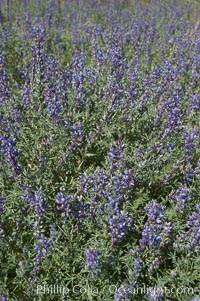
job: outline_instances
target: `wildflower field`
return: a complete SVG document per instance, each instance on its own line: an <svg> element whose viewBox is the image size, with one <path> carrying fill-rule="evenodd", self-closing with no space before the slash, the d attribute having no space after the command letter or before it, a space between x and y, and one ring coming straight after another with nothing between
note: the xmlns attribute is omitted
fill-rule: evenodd
<svg viewBox="0 0 200 301"><path fill-rule="evenodd" d="M0 301L193 301L200 301L200 149L199 145L200 119L200 2L179 0L76 0L0 0Z"/></svg>

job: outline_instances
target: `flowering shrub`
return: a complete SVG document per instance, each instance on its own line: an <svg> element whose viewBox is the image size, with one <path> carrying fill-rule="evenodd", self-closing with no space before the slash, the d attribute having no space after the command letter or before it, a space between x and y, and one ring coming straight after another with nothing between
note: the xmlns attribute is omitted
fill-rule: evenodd
<svg viewBox="0 0 200 301"><path fill-rule="evenodd" d="M196 24L200 10L198 1L171 0L161 1L112 0L108 1L82 0L75 1L61 0L12 1L2 0L0 4L0 199L0 300L16 301L49 300L80 300L119 300L190 301L199 300L200 270L200 149L199 145L200 95L200 32Z"/></svg>

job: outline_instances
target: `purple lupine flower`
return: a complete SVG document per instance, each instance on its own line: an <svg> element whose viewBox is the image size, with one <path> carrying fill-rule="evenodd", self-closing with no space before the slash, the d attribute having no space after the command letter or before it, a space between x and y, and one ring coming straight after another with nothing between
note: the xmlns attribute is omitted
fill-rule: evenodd
<svg viewBox="0 0 200 301"><path fill-rule="evenodd" d="M183 115L180 109L181 108L176 107L177 104L174 104L175 107L171 108L169 108L169 110L167 114L166 119L164 123L165 128L168 133L171 133L179 126L181 122L180 120Z"/></svg>
<svg viewBox="0 0 200 301"><path fill-rule="evenodd" d="M158 257L155 257L154 259L149 266L148 271L151 273L158 269L160 262L160 261Z"/></svg>
<svg viewBox="0 0 200 301"><path fill-rule="evenodd" d="M183 178L185 183L187 184L192 182L192 179L195 174L195 171L190 162L187 162L187 164L184 170L183 171Z"/></svg>
<svg viewBox="0 0 200 301"><path fill-rule="evenodd" d="M110 231L110 235L112 238L113 243L117 242L123 238L127 233L131 224L131 219L125 211L119 210L118 214L114 215L113 216L113 217L109 219Z"/></svg>
<svg viewBox="0 0 200 301"><path fill-rule="evenodd" d="M84 68L86 64L86 54L83 52L80 51L78 52L73 56L72 61L74 69L78 69L79 70Z"/></svg>
<svg viewBox="0 0 200 301"><path fill-rule="evenodd" d="M198 296L196 296L189 301L200 301L200 297Z"/></svg>
<svg viewBox="0 0 200 301"><path fill-rule="evenodd" d="M191 243L193 246L198 245L196 246L200 245L200 204L199 204L195 207L197 208L197 212L193 212L191 216L190 215L189 220L186 225L189 229L189 235L191 239Z"/></svg>
<svg viewBox="0 0 200 301"><path fill-rule="evenodd" d="M126 66L126 59L123 57L122 50L120 47L113 47L110 49L109 60L109 61L112 67L116 68L116 70L120 68L122 66Z"/></svg>
<svg viewBox="0 0 200 301"><path fill-rule="evenodd" d="M115 142L109 149L109 153L108 156L109 154L108 160L111 165L111 170L114 169L122 164L121 161L122 158L124 158L124 152L123 154L124 145L119 142Z"/></svg>
<svg viewBox="0 0 200 301"><path fill-rule="evenodd" d="M119 204L122 203L122 202L124 198L122 195L116 196L118 195L109 195L108 198L109 202L106 204L106 208L108 211L113 210L118 210Z"/></svg>
<svg viewBox="0 0 200 301"><path fill-rule="evenodd" d="M187 202L191 200L190 193L190 188L185 184L179 183L179 186L177 190L173 190L168 197L168 199L170 199L174 201L175 203L175 207L177 211L182 212L185 208L186 210Z"/></svg>
<svg viewBox="0 0 200 301"><path fill-rule="evenodd" d="M6 68L5 59L3 54L0 50L0 105L2 105L6 102L10 95L9 81L8 76L6 70Z"/></svg>
<svg viewBox="0 0 200 301"><path fill-rule="evenodd" d="M86 211L88 207L84 202L82 198L76 196L72 197L71 195L63 196L65 195L61 192L59 192L56 196L57 209L65 212L65 216L71 217L75 217L78 221L80 221L85 218L86 215Z"/></svg>
<svg viewBox="0 0 200 301"><path fill-rule="evenodd" d="M169 143L166 145L166 146L168 153L171 153L173 149L176 145L176 142L174 141Z"/></svg>
<svg viewBox="0 0 200 301"><path fill-rule="evenodd" d="M88 208L88 206L84 204L83 198L81 198L75 197L71 205L71 216L75 217L79 221L80 221L86 217L86 212Z"/></svg>
<svg viewBox="0 0 200 301"><path fill-rule="evenodd" d="M196 163L196 168L194 170L194 174L199 174L200 172L200 158L199 158Z"/></svg>
<svg viewBox="0 0 200 301"><path fill-rule="evenodd" d="M4 17L2 13L2 9L0 7L0 22L2 25L3 28Z"/></svg>
<svg viewBox="0 0 200 301"><path fill-rule="evenodd" d="M125 157L124 156L124 155L122 151L124 149L124 145L117 142L113 145L113 146L109 148L109 156L110 162L112 162L116 160L118 160Z"/></svg>
<svg viewBox="0 0 200 301"><path fill-rule="evenodd" d="M181 124L184 116L182 111L181 110L181 101L182 103L184 92L183 94L182 88L178 85L177 85L172 93L171 97L169 98L168 94L161 103L160 107L156 109L156 115L154 121L156 125L164 124L163 138L161 139L165 142L166 138L172 134L177 131ZM158 96L160 99L160 91L158 91ZM163 83L163 85L168 85L168 83Z"/></svg>
<svg viewBox="0 0 200 301"><path fill-rule="evenodd" d="M49 247L51 243L51 239L46 237L45 237L44 233L36 232L39 226L37 222L36 223L34 229L35 227L35 231L36 229L34 237L35 235L36 242L34 246L34 250L36 251L35 262L35 267L34 269L36 273L39 269L39 265L42 259L46 256L47 252L47 250Z"/></svg>
<svg viewBox="0 0 200 301"><path fill-rule="evenodd" d="M140 245L142 249L148 246L155 246L155 247L159 246L161 239L161 235L160 233L162 229L162 225L161 224L147 223L144 228L142 232L142 239L140 239Z"/></svg>
<svg viewBox="0 0 200 301"><path fill-rule="evenodd" d="M36 214L39 218L43 217L44 213L45 215L46 209L46 202L42 195L41 191L37 191L33 193L31 193L28 195L32 197L31 198L29 201L30 206L33 207Z"/></svg>
<svg viewBox="0 0 200 301"><path fill-rule="evenodd" d="M8 297L4 295L0 295L0 301L8 301Z"/></svg>
<svg viewBox="0 0 200 301"><path fill-rule="evenodd" d="M82 124L80 123L76 124L75 123L72 127L71 134L70 132L71 137L71 141L70 148L72 150L76 150L77 147L80 146L83 140L84 135L85 131L82 128Z"/></svg>
<svg viewBox="0 0 200 301"><path fill-rule="evenodd" d="M66 117L64 121L65 127L68 128L70 126L72 119L71 117Z"/></svg>
<svg viewBox="0 0 200 301"><path fill-rule="evenodd" d="M32 38L36 41L40 43L44 42L45 40L46 35L45 30L41 25L34 25L32 28Z"/></svg>
<svg viewBox="0 0 200 301"><path fill-rule="evenodd" d="M56 199L57 209L60 210L64 210L68 212L69 214L71 211L69 203L70 198L71 200L71 195L65 196L64 195L62 192L60 192L56 195Z"/></svg>
<svg viewBox="0 0 200 301"><path fill-rule="evenodd" d="M198 112L200 109L200 94L194 94L196 93L192 94L188 102L188 111L189 113L194 111Z"/></svg>
<svg viewBox="0 0 200 301"><path fill-rule="evenodd" d="M36 79L36 75L40 76L41 77L36 80L39 81L43 76L44 78L44 73L43 75L44 70L43 70L45 63L45 53L43 47L44 46L40 43L35 45L36 44L31 45L31 51L33 59L32 63L33 67L33 77L34 81Z"/></svg>
<svg viewBox="0 0 200 301"><path fill-rule="evenodd" d="M86 93L86 89L83 87L77 87L75 91L75 110L78 110L81 106L83 104L86 102L86 96L85 98Z"/></svg>
<svg viewBox="0 0 200 301"><path fill-rule="evenodd" d="M98 64L99 68L104 65L107 61L107 56L108 58L107 51L104 47L99 47L97 43L95 42L94 41L93 46L92 53L94 57Z"/></svg>
<svg viewBox="0 0 200 301"><path fill-rule="evenodd" d="M32 199L30 203L34 208L35 212L37 215L38 216L43 216L43 215L46 211L46 203L40 192L35 192Z"/></svg>
<svg viewBox="0 0 200 301"><path fill-rule="evenodd" d="M10 169L15 172L18 173L19 169L19 166L17 162L18 152L16 149L16 140L14 134L8 134L6 135L0 135L1 145L1 152L6 156L6 160L8 164Z"/></svg>
<svg viewBox="0 0 200 301"><path fill-rule="evenodd" d="M32 71L32 77L34 84L32 93L36 95L38 97L42 97L40 96L42 95L37 95L36 86L40 93L41 94L43 89L45 75L46 55L44 48L44 44L46 36L45 31L40 24L32 27L32 31L33 43L31 46L32 59L31 63Z"/></svg>
<svg viewBox="0 0 200 301"><path fill-rule="evenodd" d="M108 85L109 91L111 95L110 98L111 98L110 102L111 110L113 111L117 111L122 105L126 110L126 103L125 96L124 92L125 88L123 84L117 80L115 80L113 75L112 74L109 78Z"/></svg>
<svg viewBox="0 0 200 301"><path fill-rule="evenodd" d="M163 224L161 236L161 244L163 244L167 243L170 239L170 233L173 228L173 224L170 222L164 222Z"/></svg>
<svg viewBox="0 0 200 301"><path fill-rule="evenodd" d="M184 135L184 149L186 160L190 159L192 158L192 154L193 150L197 148L198 146L199 138L199 134L197 130L195 129L191 129L193 130L185 130Z"/></svg>
<svg viewBox="0 0 200 301"><path fill-rule="evenodd" d="M29 33L32 32L32 13L29 9L29 11L26 11L25 16L25 23L24 23L26 31ZM27 38L27 35L24 34L24 37Z"/></svg>
<svg viewBox="0 0 200 301"><path fill-rule="evenodd" d="M55 11L56 7L56 2L54 0L50 0L48 6L47 6L45 14L45 17L46 25L47 23L50 31L52 24L53 26L53 20L55 21L53 16L54 16L53 12Z"/></svg>
<svg viewBox="0 0 200 301"><path fill-rule="evenodd" d="M67 77L65 73L61 71L59 64L56 60L53 55L50 55L45 66L45 70L44 77L45 84L44 91L43 90L44 97L47 107L47 111L49 112L50 116L54 118L56 122L60 121L60 115L63 109L67 102L66 88L67 82Z"/></svg>
<svg viewBox="0 0 200 301"><path fill-rule="evenodd" d="M46 237L44 231L44 220L43 218L46 211L46 203L42 195L41 191L32 192L28 191L28 193L24 194L24 198L29 202L30 206L34 208L35 214L35 221L33 229L34 229L34 239L35 237L34 249L36 252L34 264L34 273L37 273L39 270L39 266L42 259L46 256L47 250L50 245L51 241L51 239Z"/></svg>
<svg viewBox="0 0 200 301"><path fill-rule="evenodd" d="M137 279L139 276L142 270L143 261L141 257L137 257L134 259L133 272L132 276L134 279L134 281L137 280Z"/></svg>
<svg viewBox="0 0 200 301"><path fill-rule="evenodd" d="M54 85L59 77L61 72L59 63L52 54L48 56L47 57L47 61L45 67L45 71L44 78L47 85L49 83L54 87L55 91L57 87L55 86Z"/></svg>
<svg viewBox="0 0 200 301"><path fill-rule="evenodd" d="M92 190L95 192L102 192L102 193L106 198L107 194L108 196L110 192L108 185L109 177L105 172L98 168L97 167L97 171L96 169L94 180L95 178L95 187L94 184Z"/></svg>
<svg viewBox="0 0 200 301"><path fill-rule="evenodd" d="M161 301L164 296L164 289L156 287L148 287L148 292L147 294L149 301Z"/></svg>
<svg viewBox="0 0 200 301"><path fill-rule="evenodd" d="M45 99L47 103L47 110L50 116L50 117L54 117L58 119L61 112L61 106L60 101L59 101L55 92L54 87L50 87L49 85L49 87L45 89L44 94L45 92Z"/></svg>
<svg viewBox="0 0 200 301"><path fill-rule="evenodd" d="M140 247L143 249L147 247L148 246L155 247L159 247L161 243L165 243L166 242L172 227L171 223L166 223L164 220L164 206L154 200L152 200L147 204L145 208L148 218L147 222L146 223L142 232L142 237L140 240Z"/></svg>
<svg viewBox="0 0 200 301"><path fill-rule="evenodd" d="M5 202L3 197L0 197L0 213L4 212L3 211L4 204Z"/></svg>
<svg viewBox="0 0 200 301"><path fill-rule="evenodd" d="M94 185L94 179L93 181L92 176L88 175L85 171L80 177L79 186L80 184L80 190L79 188L80 194L85 193L89 190L89 188L93 187Z"/></svg>
<svg viewBox="0 0 200 301"><path fill-rule="evenodd" d="M22 91L21 94L21 102L22 106L26 107L29 104L31 96L31 86L30 79L28 73L28 69L27 71L26 69L21 71L21 76L23 80L24 78L25 82L22 86L21 91Z"/></svg>
<svg viewBox="0 0 200 301"><path fill-rule="evenodd" d="M194 250L197 246L197 249L200 245L200 204L199 204L195 207L197 208L197 212L193 212L186 224L186 226L188 229L176 237L176 242L174 243L174 247L183 250Z"/></svg>
<svg viewBox="0 0 200 301"><path fill-rule="evenodd" d="M118 211L119 204L123 203L124 197L128 192L130 188L134 185L135 174L130 169L126 169L120 173L118 170L110 171L109 175L108 175L100 169L98 167L93 175L89 175L85 173L80 177L79 189L76 195L83 196L85 192L90 194L90 212L93 217L97 212L107 214L111 211L114 212ZM102 198L108 202L102 206L101 203Z"/></svg>
<svg viewBox="0 0 200 301"><path fill-rule="evenodd" d="M126 298L129 298L131 295L131 293L129 288L127 287L126 287L122 284L117 290L115 293L114 297L114 301L128 301L130 300Z"/></svg>
<svg viewBox="0 0 200 301"><path fill-rule="evenodd" d="M154 200L152 200L146 205L145 210L147 212L148 218L150 221L156 221L160 220L163 216L164 205L163 207L163 205L159 203Z"/></svg>
<svg viewBox="0 0 200 301"><path fill-rule="evenodd" d="M117 172L113 175L111 179L114 187L117 192L121 192L122 190L129 189L134 186L134 184L136 176L131 169L125 169L125 170L121 172L122 173Z"/></svg>
<svg viewBox="0 0 200 301"><path fill-rule="evenodd" d="M102 253L92 248L88 248L90 249L87 249L86 254L86 267L87 269L93 271L91 272L97 273L99 268L99 262L98 258L101 254Z"/></svg>
<svg viewBox="0 0 200 301"><path fill-rule="evenodd" d="M103 27L102 29L102 24L95 24L93 28L92 34L93 38L97 38L102 35Z"/></svg>
<svg viewBox="0 0 200 301"><path fill-rule="evenodd" d="M72 83L76 90L83 84L85 76L85 72L81 71L77 71L76 73L75 69L72 75Z"/></svg>
<svg viewBox="0 0 200 301"><path fill-rule="evenodd" d="M72 79L73 73L72 69L68 66L67 66L64 73L65 75L66 83L68 87L71 87L72 85Z"/></svg>
<svg viewBox="0 0 200 301"><path fill-rule="evenodd" d="M90 195L90 204L88 209L89 211L89 215L92 219L92 221L96 224L99 217L101 217L105 215L105 212L104 207L101 203L101 197L92 193Z"/></svg>
<svg viewBox="0 0 200 301"><path fill-rule="evenodd" d="M64 71L60 70L59 75L57 78L56 84L57 86L57 91L58 95L62 108L66 107L68 99L67 100L67 96L68 80L67 75Z"/></svg>

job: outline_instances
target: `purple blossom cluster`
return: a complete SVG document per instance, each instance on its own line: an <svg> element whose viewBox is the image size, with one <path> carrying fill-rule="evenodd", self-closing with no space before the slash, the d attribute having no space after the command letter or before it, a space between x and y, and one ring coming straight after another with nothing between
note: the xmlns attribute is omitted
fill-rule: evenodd
<svg viewBox="0 0 200 301"><path fill-rule="evenodd" d="M154 288L149 287L148 290L148 295L149 301L159 301L163 299L164 295L164 290L157 288L157 290L154 286Z"/></svg>
<svg viewBox="0 0 200 301"><path fill-rule="evenodd" d="M71 196L69 195L65 197L63 193L61 192L60 192L56 195L56 199L57 209L59 210L63 210L63 209L68 211L69 212L70 208L69 210L69 206L68 202L71 198Z"/></svg>
<svg viewBox="0 0 200 301"><path fill-rule="evenodd" d="M114 301L129 301L129 296L130 298L131 294L128 288L126 287L122 284L117 290L115 293L114 297Z"/></svg>
<svg viewBox="0 0 200 301"><path fill-rule="evenodd" d="M91 271L95 273L97 273L99 268L99 260L98 258L101 254L102 253L92 248L88 248L86 252L86 268Z"/></svg>
<svg viewBox="0 0 200 301"><path fill-rule="evenodd" d="M46 60L45 64L44 81L44 88L43 93L46 104L46 108L51 118L54 118L55 121L58 122L62 119L62 114L63 109L67 104L67 90L66 86L67 82L67 76L64 71L60 70L59 62L53 57L55 56L50 55Z"/></svg>
<svg viewBox="0 0 200 301"><path fill-rule="evenodd" d="M18 152L16 148L16 139L14 135L12 134L2 134L4 135L0 135L1 147L1 151L5 156L9 167L12 171L12 173L17 173L18 169L19 171L18 161L17 163Z"/></svg>
<svg viewBox="0 0 200 301"><path fill-rule="evenodd" d="M109 158L109 162L111 166L112 169L114 169L119 166L120 163L121 165L121 159L124 158L124 152L123 154L124 145L119 142L115 142L117 143L113 143L115 144L109 148L109 154L108 152Z"/></svg>
<svg viewBox="0 0 200 301"><path fill-rule="evenodd" d="M34 208L35 214L35 220L33 228L34 230L34 240L35 238L34 251L36 252L34 264L34 273L38 273L40 268L39 268L41 260L46 256L47 252L48 249L51 243L51 239L49 238L45 235L44 222L44 215L46 212L46 203L41 193L41 191L31 192L33 191L29 191L24 194L24 199L28 202L30 206Z"/></svg>
<svg viewBox="0 0 200 301"><path fill-rule="evenodd" d="M200 299L200 297L198 296L196 296L189 301L199 301Z"/></svg>
<svg viewBox="0 0 200 301"><path fill-rule="evenodd" d="M122 239L127 233L131 225L131 219L126 212L122 211L120 211L109 219L110 235L112 238L113 243L115 243Z"/></svg>
<svg viewBox="0 0 200 301"><path fill-rule="evenodd" d="M198 94L192 94L190 97L190 99L188 103L188 111L191 115L193 113L191 112L196 112L200 110L200 95Z"/></svg>
<svg viewBox="0 0 200 301"><path fill-rule="evenodd" d="M70 148L73 152L78 146L80 146L83 140L84 134L85 131L83 129L81 123L77 124L74 124L72 127L72 129L70 134L71 138L71 143Z"/></svg>
<svg viewBox="0 0 200 301"><path fill-rule="evenodd" d="M134 288L138 286L138 280L141 274L143 267L143 265L144 263L142 258L138 256L139 257L135 257L134 260L133 266L133 270L131 274L131 279L130 283L133 288L134 286Z"/></svg>
<svg viewBox="0 0 200 301"><path fill-rule="evenodd" d="M4 204L5 202L3 197L0 197L0 213L2 213L4 209L3 206L4 208Z"/></svg>
<svg viewBox="0 0 200 301"><path fill-rule="evenodd" d="M4 105L7 101L9 98L10 94L9 83L9 79L6 70L5 58L1 50L0 52L0 105Z"/></svg>
<svg viewBox="0 0 200 301"><path fill-rule="evenodd" d="M192 158L192 154L194 149L198 148L199 137L198 132L196 129L192 129L191 131L187 130L185 131L184 136L184 148L186 160L191 160Z"/></svg>
<svg viewBox="0 0 200 301"><path fill-rule="evenodd" d="M65 196L62 192L60 192L56 195L56 199L57 209L65 212L65 217L73 217L79 220L84 219L86 215L87 211L87 206L82 199L75 196L76 197L73 197L70 195Z"/></svg>
<svg viewBox="0 0 200 301"><path fill-rule="evenodd" d="M149 272L151 273L155 271L157 269L158 269L160 261L158 257L156 257L151 263L149 267Z"/></svg>
<svg viewBox="0 0 200 301"><path fill-rule="evenodd" d="M182 212L187 208L187 204L190 200L191 202L190 189L186 184L179 183L179 186L177 190L173 190L170 194L168 198L168 199L173 201L175 206L175 208L177 211L181 213Z"/></svg>
<svg viewBox="0 0 200 301"><path fill-rule="evenodd" d="M197 211L192 213L189 217L189 219L186 223L187 230L186 230L178 236L177 235L176 241L174 244L175 247L181 250L193 250L199 247L200 243L200 205L199 203L196 207Z"/></svg>
<svg viewBox="0 0 200 301"><path fill-rule="evenodd" d="M57 209L60 210L64 210L67 216L72 216L81 218L90 219L96 224L101 223L103 218L104 224L109 223L109 235L112 239L113 242L117 242L125 236L131 223L131 219L126 212L120 209L126 195L133 189L136 177L134 171L127 166L122 150L125 147L118 142L108 149L108 162L110 171L107 175L103 169L97 168L94 174L90 175L84 172L80 177L79 186L77 192L72 196L66 196L62 193L58 193L56 197ZM85 201L89 198L89 202Z"/></svg>
<svg viewBox="0 0 200 301"><path fill-rule="evenodd" d="M152 247L159 248L163 239L169 237L170 232L172 229L172 224L171 222L167 222L165 221L164 212L164 206L154 200L153 200L149 202L145 208L146 214L147 212L148 219L144 226L144 228L142 232L142 237L140 240L140 247L142 250L149 246L150 247Z"/></svg>

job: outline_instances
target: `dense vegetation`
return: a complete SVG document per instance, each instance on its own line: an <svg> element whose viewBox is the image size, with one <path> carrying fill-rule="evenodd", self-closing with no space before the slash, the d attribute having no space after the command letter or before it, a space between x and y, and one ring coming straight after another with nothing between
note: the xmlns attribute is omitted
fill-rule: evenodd
<svg viewBox="0 0 200 301"><path fill-rule="evenodd" d="M199 145L200 113L200 8L197 2L175 0L145 1L49 0L4 1L0 2L0 223L0 300L18 301L47 300L112 301L138 300L161 301L197 301L200 288L200 151Z"/></svg>

